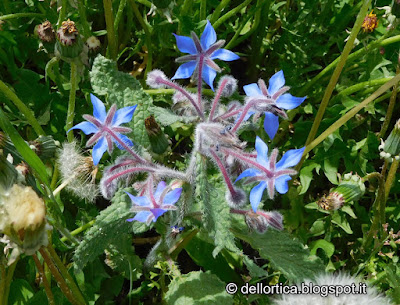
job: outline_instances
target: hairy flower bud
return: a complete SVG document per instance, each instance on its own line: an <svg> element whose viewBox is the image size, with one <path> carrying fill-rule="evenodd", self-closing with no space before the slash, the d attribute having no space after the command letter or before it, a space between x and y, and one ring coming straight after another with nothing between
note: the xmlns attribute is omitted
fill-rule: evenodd
<svg viewBox="0 0 400 305"><path fill-rule="evenodd" d="M163 71L156 69L148 73L147 77L146 82L149 87L157 89L164 88L167 86L159 81L164 80L168 80L168 79L164 73Z"/></svg>
<svg viewBox="0 0 400 305"><path fill-rule="evenodd" d="M251 210L246 213L245 217L245 221L249 228L254 230L259 233L263 233L269 228L267 227L272 227L278 230L283 230L283 223L282 225L283 217L279 212L275 211L270 212L266 212L259 210L255 213Z"/></svg>
<svg viewBox="0 0 400 305"><path fill-rule="evenodd" d="M30 148L43 160L47 160L54 157L56 150L56 143L52 137L53 136L38 136L40 137L33 141L29 141Z"/></svg>
<svg viewBox="0 0 400 305"><path fill-rule="evenodd" d="M63 21L61 27L57 31L57 36L58 40L56 44L56 49L60 54L62 56L68 58L74 58L78 56L78 55L82 53L84 44L76 27L74 22L68 19L67 21Z"/></svg>
<svg viewBox="0 0 400 305"><path fill-rule="evenodd" d="M241 207L245 205L247 201L247 197L244 191L240 189L236 188L235 188L233 193L228 190L226 192L225 197L226 201L231 208L237 208Z"/></svg>
<svg viewBox="0 0 400 305"><path fill-rule="evenodd" d="M153 116L150 116L145 119L145 128L148 135L151 146L153 152L157 154L161 154L165 152L167 150L169 146L169 142L168 140Z"/></svg>
<svg viewBox="0 0 400 305"><path fill-rule="evenodd" d="M237 80L231 76L222 76L220 80L218 86L218 90L221 90L222 88L221 96L224 97L229 97L236 91L237 87Z"/></svg>
<svg viewBox="0 0 400 305"><path fill-rule="evenodd" d="M391 162L392 158L394 158L399 159L400 153L400 118L396 123L393 129L388 137L385 142L380 145L378 149L382 150L380 154L383 158L389 159Z"/></svg>

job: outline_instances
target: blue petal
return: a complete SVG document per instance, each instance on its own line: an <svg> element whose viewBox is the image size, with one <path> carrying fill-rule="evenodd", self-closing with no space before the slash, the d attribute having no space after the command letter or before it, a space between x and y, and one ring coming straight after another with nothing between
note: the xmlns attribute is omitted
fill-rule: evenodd
<svg viewBox="0 0 400 305"><path fill-rule="evenodd" d="M257 135L256 139L255 146L257 153L257 162L261 164L263 166L267 168L269 167L268 162L269 162L268 157L268 147Z"/></svg>
<svg viewBox="0 0 400 305"><path fill-rule="evenodd" d="M156 191L154 193L154 197L157 199L159 199L160 196L163 191L166 187L166 185L167 185L165 181L160 181L157 186Z"/></svg>
<svg viewBox="0 0 400 305"><path fill-rule="evenodd" d="M304 148L290 150L285 153L282 157L280 161L276 164L276 168L277 170L292 167L298 164L301 159L302 156L305 149L305 147L302 147Z"/></svg>
<svg viewBox="0 0 400 305"><path fill-rule="evenodd" d="M261 200L263 193L267 185L267 182L263 181L261 181L258 185L253 188L250 193L250 202L254 212L256 212L259 204Z"/></svg>
<svg viewBox="0 0 400 305"><path fill-rule="evenodd" d="M133 203L136 205L143 206L151 206L151 204L149 200L146 196L134 196L128 192L125 191L126 195L127 193Z"/></svg>
<svg viewBox="0 0 400 305"><path fill-rule="evenodd" d="M101 138L100 138L96 145L93 148L92 152L93 164L96 165L98 164L104 153L107 149L107 142L105 138L103 137Z"/></svg>
<svg viewBox="0 0 400 305"><path fill-rule="evenodd" d="M146 223L150 215L151 217L152 215L152 213L148 211L140 211L142 212L138 212L132 220L135 220L141 222Z"/></svg>
<svg viewBox="0 0 400 305"><path fill-rule="evenodd" d="M166 194L166 196L165 196L162 204L165 205L172 205L176 203L179 199L181 195L182 189L183 188L177 188L172 191Z"/></svg>
<svg viewBox="0 0 400 305"><path fill-rule="evenodd" d="M92 105L93 103L93 113L94 117L98 119L103 123L106 117L106 110L104 105L103 102L94 95L92 94L90 94Z"/></svg>
<svg viewBox="0 0 400 305"><path fill-rule="evenodd" d="M166 210L160 208L156 208L154 209L150 209L151 212L154 216L153 222L156 222L157 218L166 212Z"/></svg>
<svg viewBox="0 0 400 305"><path fill-rule="evenodd" d="M214 92L213 83L216 76L217 72L208 66L206 65L204 65L202 73L202 78L211 88Z"/></svg>
<svg viewBox="0 0 400 305"><path fill-rule="evenodd" d="M248 120L248 119L257 112L253 111L248 111L245 116L243 120L244 122ZM241 112L239 112L235 120L235 124L237 122L241 115Z"/></svg>
<svg viewBox="0 0 400 305"><path fill-rule="evenodd" d="M275 179L275 188L280 194L284 194L287 193L288 189L288 184L287 182L292 179L291 178L289 175L284 175Z"/></svg>
<svg viewBox="0 0 400 305"><path fill-rule="evenodd" d="M116 133L119 139L120 138L127 146L131 147L133 146L133 142L126 136L122 134ZM119 143L114 139L113 140L116 144L119 149L124 150L126 149Z"/></svg>
<svg viewBox="0 0 400 305"><path fill-rule="evenodd" d="M86 135L90 134L95 133L98 131L98 128L93 124L89 122L85 121L76 125L68 130L67 133L71 130L75 129L79 129L83 131Z"/></svg>
<svg viewBox="0 0 400 305"><path fill-rule="evenodd" d="M234 183L235 183L239 180L246 177L252 176L256 176L260 174L261 172L259 170L251 168L247 169L241 173L235 181Z"/></svg>
<svg viewBox="0 0 400 305"><path fill-rule="evenodd" d="M295 97L290 94L291 93L287 93L282 95L276 100L277 107L288 110L293 109L299 106L306 98L307 97Z"/></svg>
<svg viewBox="0 0 400 305"><path fill-rule="evenodd" d="M270 79L269 82L268 93L271 95L275 94L279 89L285 85L285 80L284 75L282 70L273 75Z"/></svg>
<svg viewBox="0 0 400 305"><path fill-rule="evenodd" d="M115 114L112 122L112 126L118 126L124 123L127 123L131 121L135 110L137 106L138 105L134 105L134 106L125 107L118 110L117 110Z"/></svg>
<svg viewBox="0 0 400 305"><path fill-rule="evenodd" d="M207 50L210 46L216 42L217 38L216 33L210 22L207 19L207 24L201 36L200 40L203 50Z"/></svg>
<svg viewBox="0 0 400 305"><path fill-rule="evenodd" d="M256 83L254 83L247 85L243 86L243 88L247 96L258 96L263 95L259 87Z"/></svg>
<svg viewBox="0 0 400 305"><path fill-rule="evenodd" d="M175 36L178 49L182 52L192 54L192 55L197 54L197 50L195 46L194 42L192 38L173 34Z"/></svg>
<svg viewBox="0 0 400 305"><path fill-rule="evenodd" d="M219 49L213 53L211 57L211 59L219 59L225 61L231 61L239 59L240 57L234 53L228 50L224 49Z"/></svg>
<svg viewBox="0 0 400 305"><path fill-rule="evenodd" d="M194 61L189 61L189 62L182 64L178 69L175 74L172 78L172 80L177 79L183 79L188 78L192 75L197 63Z"/></svg>
<svg viewBox="0 0 400 305"><path fill-rule="evenodd" d="M264 128L266 132L270 138L272 140L276 134L277 131L279 127L279 117L269 112L265 112L264 127Z"/></svg>

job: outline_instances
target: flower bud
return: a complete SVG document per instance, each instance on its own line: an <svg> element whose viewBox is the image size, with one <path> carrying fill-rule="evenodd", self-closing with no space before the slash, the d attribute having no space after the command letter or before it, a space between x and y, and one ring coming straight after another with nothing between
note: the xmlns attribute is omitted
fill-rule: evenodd
<svg viewBox="0 0 400 305"><path fill-rule="evenodd" d="M39 38L42 42L47 43L54 42L55 40L55 32L53 28L51 23L48 20L44 22L37 27L37 33L39 37Z"/></svg>
<svg viewBox="0 0 400 305"><path fill-rule="evenodd" d="M244 191L240 189L236 188L235 187L235 191L232 193L228 190L226 191L225 198L228 204L231 208L237 208L241 207L245 205L247 201L247 197Z"/></svg>
<svg viewBox="0 0 400 305"><path fill-rule="evenodd" d="M218 90L223 86L221 94L222 97L229 97L236 91L237 87L237 80L231 76L223 76L220 80L218 86Z"/></svg>
<svg viewBox="0 0 400 305"><path fill-rule="evenodd" d="M253 229L259 233L263 233L269 228L267 227L272 227L278 230L283 230L283 223L282 225L283 217L279 212L275 211L270 212L266 212L259 210L255 213L251 210L246 213L245 218L246 223L250 229Z"/></svg>
<svg viewBox="0 0 400 305"><path fill-rule="evenodd" d="M168 148L169 146L169 142L165 135L158 124L155 120L154 116L150 116L145 119L145 128L148 135L151 146L153 152L157 154L161 154L165 152Z"/></svg>
<svg viewBox="0 0 400 305"><path fill-rule="evenodd" d="M396 123L393 129L383 145L383 152L382 150L381 155L385 158L389 158L390 159L400 155L400 118ZM382 149L382 145L378 148Z"/></svg>
<svg viewBox="0 0 400 305"><path fill-rule="evenodd" d="M147 75L147 77L146 82L149 87L156 89L164 88L167 86L159 81L164 80L168 80L168 79L164 73L163 71L157 69L152 71Z"/></svg>
<svg viewBox="0 0 400 305"><path fill-rule="evenodd" d="M86 40L86 44L88 48L88 52L91 53L95 53L99 51L100 49L101 44L99 39L93 35Z"/></svg>
<svg viewBox="0 0 400 305"><path fill-rule="evenodd" d="M378 20L375 13L374 15L372 10L364 19L362 26L364 32L373 32L378 26Z"/></svg>
<svg viewBox="0 0 400 305"><path fill-rule="evenodd" d="M84 45L77 29L74 22L69 20L63 22L60 28L58 29L57 34L58 40L56 44L56 49L62 57L70 58L74 58L81 54Z"/></svg>
<svg viewBox="0 0 400 305"><path fill-rule="evenodd" d="M49 160L47 159L52 158L55 156L56 148L56 144L52 136L38 136L40 137L33 141L29 141L30 148L43 160Z"/></svg>

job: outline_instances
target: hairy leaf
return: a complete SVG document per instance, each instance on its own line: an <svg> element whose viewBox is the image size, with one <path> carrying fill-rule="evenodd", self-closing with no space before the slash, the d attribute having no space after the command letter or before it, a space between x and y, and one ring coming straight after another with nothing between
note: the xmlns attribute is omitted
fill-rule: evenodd
<svg viewBox="0 0 400 305"><path fill-rule="evenodd" d="M161 124L165 126L167 126L171 125L176 122L189 123L195 122L198 118L199 117L193 116L180 116L175 114L169 110L161 107L152 107L148 110L153 113L157 121Z"/></svg>
<svg viewBox="0 0 400 305"><path fill-rule="evenodd" d="M233 304L232 296L225 291L225 283L219 280L217 276L208 272L194 271L176 278L169 284L168 291L165 296L167 304L176 305L201 305L199 304L210 305L214 304L218 305L222 304L226 305Z"/></svg>

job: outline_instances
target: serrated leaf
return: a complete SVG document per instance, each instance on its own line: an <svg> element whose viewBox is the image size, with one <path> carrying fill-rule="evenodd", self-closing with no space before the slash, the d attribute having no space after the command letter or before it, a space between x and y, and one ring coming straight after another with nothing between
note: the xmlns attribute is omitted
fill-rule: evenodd
<svg viewBox="0 0 400 305"><path fill-rule="evenodd" d="M235 253L239 253L240 251L235 244L233 232L230 231L231 223L230 207L225 203L224 195L225 191L223 186L217 183L209 184L207 174L207 159L199 154L197 160L196 187L196 196L198 197L201 204L201 208L203 213L203 222L204 226L214 240L215 248L212 254L215 258L220 251L224 248Z"/></svg>
<svg viewBox="0 0 400 305"><path fill-rule="evenodd" d="M168 126L171 125L176 122L189 123L190 123L194 122L198 120L198 116L180 116L175 114L169 110L161 107L151 107L149 110L154 116L157 121L164 126Z"/></svg>
<svg viewBox="0 0 400 305"><path fill-rule="evenodd" d="M311 256L308 250L304 248L300 241L294 239L286 232L274 230L267 230L264 234L252 233L248 233L244 225L235 221L233 229L235 236L250 244L253 248L257 250L262 258L269 260L273 268L281 271L286 278L294 282L299 282L307 278L312 279L325 268L323 264L319 258L315 256Z"/></svg>
<svg viewBox="0 0 400 305"><path fill-rule="evenodd" d="M249 271L250 276L254 278L263 277L267 276L268 274L268 272L259 266L251 259L247 256L244 256L243 262L244 262L246 266Z"/></svg>
<svg viewBox="0 0 400 305"><path fill-rule="evenodd" d="M99 55L95 58L90 74L92 87L95 94L102 95L107 95L107 99L109 103L116 103L118 108L130 106L134 105L138 105L135 111L132 122L127 125L133 129L132 134L134 142L138 143L146 148L149 148L150 144L148 136L145 129L144 120L150 115L149 108L152 104L152 100L150 96L144 92L139 82L132 75L118 71L115 62Z"/></svg>
<svg viewBox="0 0 400 305"><path fill-rule="evenodd" d="M104 210L97 216L94 224L86 233L82 241L76 249L73 259L75 263L75 268L80 271L87 263L92 261L106 249L115 239L124 234L131 231L132 223L125 221L133 214L130 210L131 204L126 194L121 188L115 195L112 200L112 204Z"/></svg>
<svg viewBox="0 0 400 305"><path fill-rule="evenodd" d="M195 271L175 278L173 280L168 287L168 291L165 296L166 304L175 305L214 305L212 304L219 305L223 304L226 305L233 304L233 298L225 290L225 283L218 279L218 277L208 272Z"/></svg>

